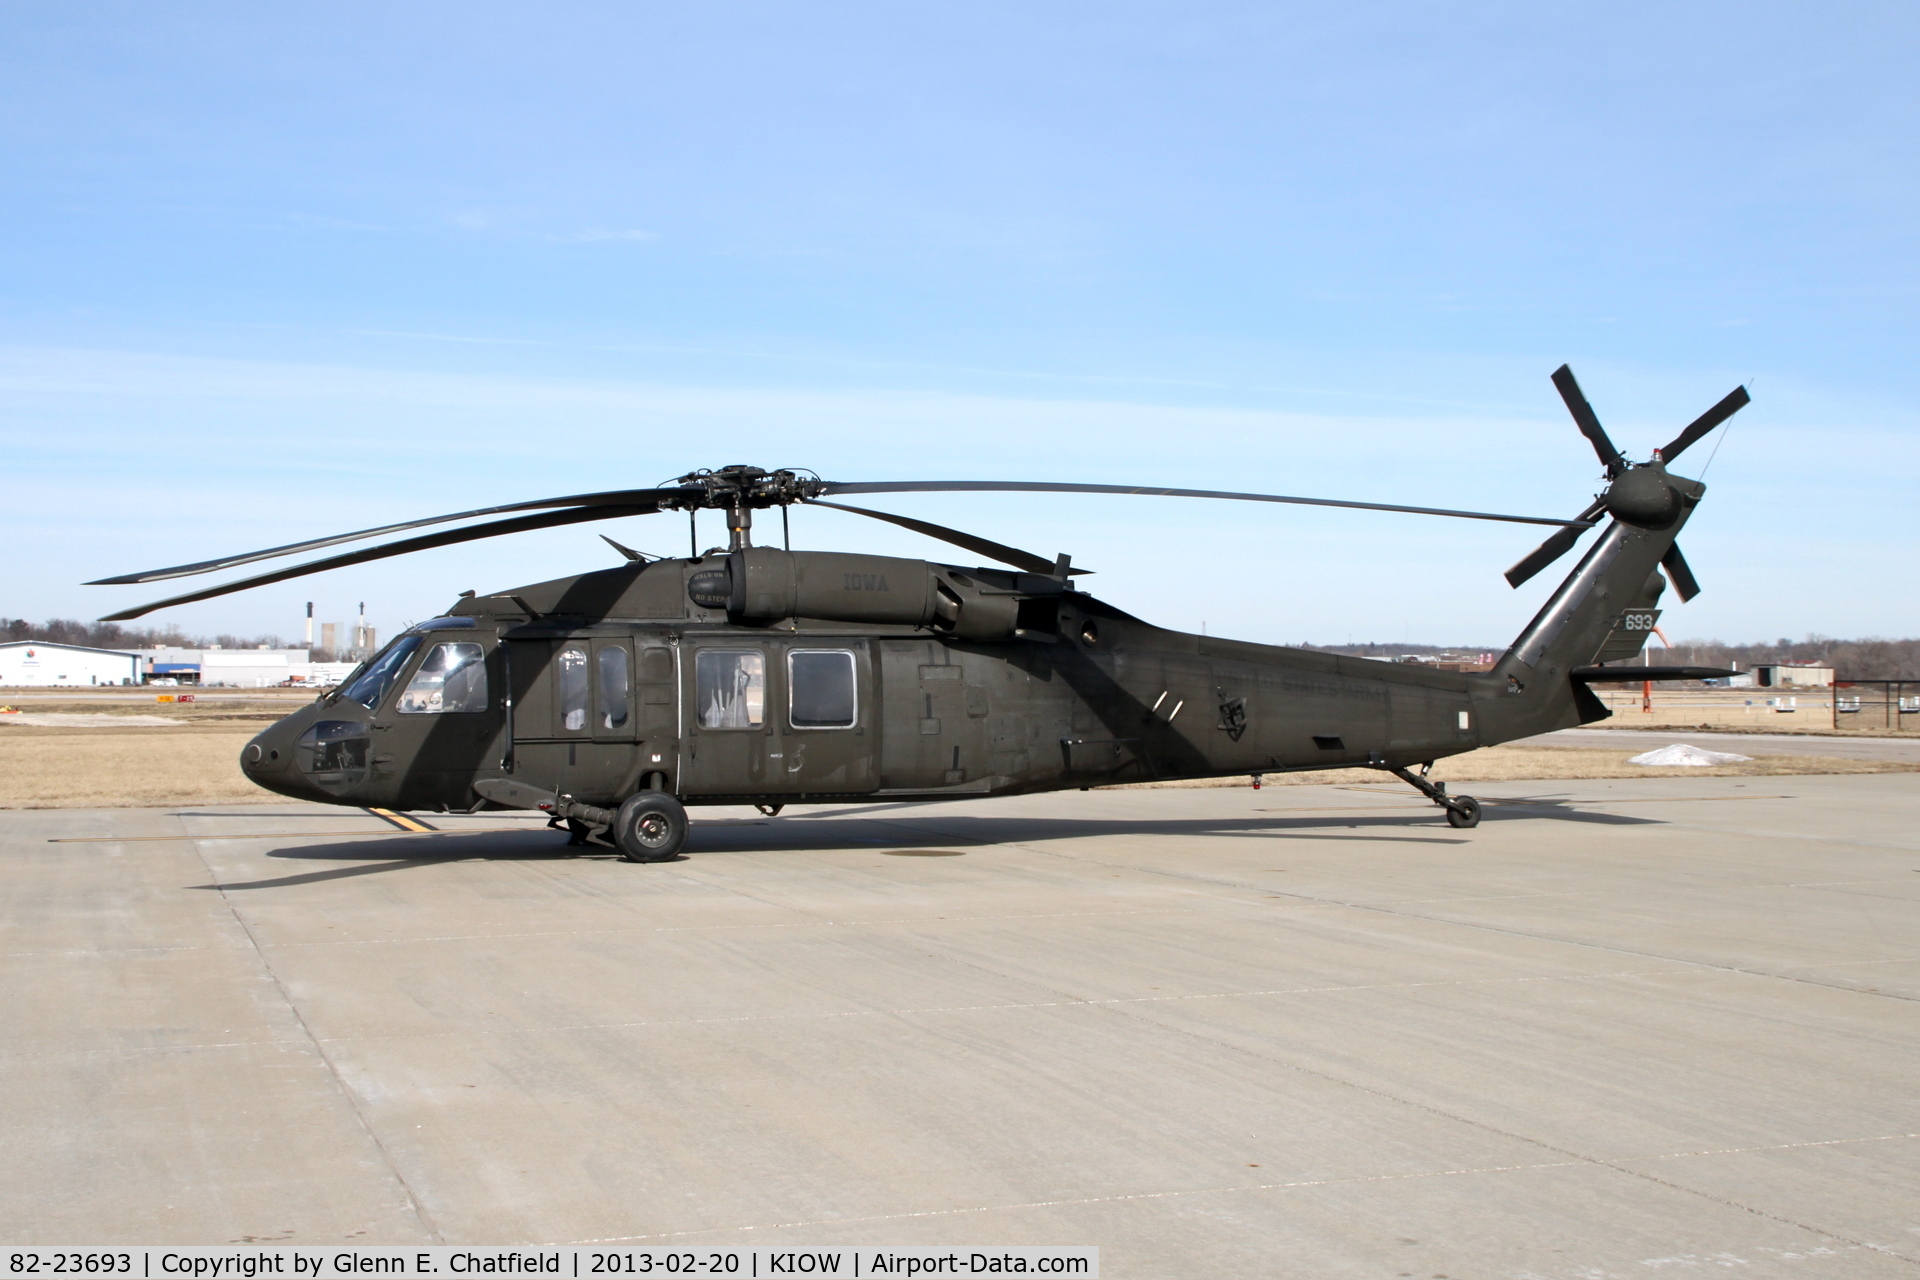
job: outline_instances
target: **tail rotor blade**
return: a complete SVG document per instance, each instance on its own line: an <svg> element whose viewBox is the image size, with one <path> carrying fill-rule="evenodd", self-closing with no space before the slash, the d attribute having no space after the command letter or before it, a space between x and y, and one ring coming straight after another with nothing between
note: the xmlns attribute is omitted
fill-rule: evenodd
<svg viewBox="0 0 1920 1280"><path fill-rule="evenodd" d="M1751 401L1745 386L1735 389L1687 427L1671 442L1658 452L1662 462L1669 462Z"/></svg>
<svg viewBox="0 0 1920 1280"><path fill-rule="evenodd" d="M1683 604L1698 595L1701 589L1677 544L1669 547L1661 562L1672 585Z"/></svg>
<svg viewBox="0 0 1920 1280"><path fill-rule="evenodd" d="M1606 470L1609 479L1616 478L1627 469L1627 462L1611 441L1584 395L1568 364L1563 364L1550 377L1562 397L1582 434L1586 436Z"/></svg>
<svg viewBox="0 0 1920 1280"><path fill-rule="evenodd" d="M1596 499L1579 518L1580 523L1567 525L1554 532L1542 544L1507 571L1504 575L1512 587L1517 588L1568 552L1590 525L1585 524L1604 509L1604 499Z"/></svg>
<svg viewBox="0 0 1920 1280"><path fill-rule="evenodd" d="M1506 571L1504 576L1512 587L1517 588L1565 554L1575 545L1582 531L1571 528L1564 528L1551 535L1531 553Z"/></svg>

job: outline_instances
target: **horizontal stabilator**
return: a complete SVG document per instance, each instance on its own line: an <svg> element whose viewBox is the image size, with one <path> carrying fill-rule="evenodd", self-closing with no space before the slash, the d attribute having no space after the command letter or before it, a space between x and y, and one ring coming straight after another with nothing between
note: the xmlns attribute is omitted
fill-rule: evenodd
<svg viewBox="0 0 1920 1280"><path fill-rule="evenodd" d="M1584 682L1698 680L1727 678L1740 674L1731 670L1690 666L1588 666L1573 669L1570 674L1572 679Z"/></svg>

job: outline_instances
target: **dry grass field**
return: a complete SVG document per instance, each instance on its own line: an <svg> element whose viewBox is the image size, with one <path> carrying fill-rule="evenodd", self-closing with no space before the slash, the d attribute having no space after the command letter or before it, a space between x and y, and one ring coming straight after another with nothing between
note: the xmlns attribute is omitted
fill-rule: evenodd
<svg viewBox="0 0 1920 1280"><path fill-rule="evenodd" d="M252 735L244 731L183 732L166 729L88 730L66 731L11 727L0 730L0 808L76 808L141 807L189 804L267 802L277 798L255 786L242 775L238 762L239 752Z"/></svg>
<svg viewBox="0 0 1920 1280"><path fill-rule="evenodd" d="M238 766L239 752L258 727L290 711L286 699L177 704L34 703L32 713L156 716L162 723L98 727L70 724L51 726L0 722L0 808L146 807L185 804L270 802L276 798L246 781ZM1502 780L1596 779L1659 776L1754 776L1917 771L1916 766L1894 762L1801 755L1761 757L1745 764L1712 768L1648 768L1625 763L1641 748L1625 749L1502 746L1488 748L1439 762L1432 776L1450 783ZM1369 769L1267 775L1266 785L1378 782L1383 775ZM1241 777L1185 783L1129 784L1137 786L1246 786Z"/></svg>
<svg viewBox="0 0 1920 1280"><path fill-rule="evenodd" d="M245 779L237 762L242 747L262 727L286 714L306 698L281 695L160 704L151 693L139 699L41 698L8 702L30 717L134 717L161 721L152 725L97 727L70 724L52 727L19 723L14 715L0 716L0 808L146 807L181 804L267 802L274 798Z"/></svg>
<svg viewBox="0 0 1920 1280"><path fill-rule="evenodd" d="M1613 713L1611 718L1587 727L1629 730L1687 730L1713 732L1898 737L1920 737L1920 714L1893 715L1878 703L1879 690L1841 690L1842 697L1863 694L1866 705L1858 712L1835 715L1831 689L1689 689L1655 690L1649 710L1644 710L1640 689L1601 685L1594 691Z"/></svg>

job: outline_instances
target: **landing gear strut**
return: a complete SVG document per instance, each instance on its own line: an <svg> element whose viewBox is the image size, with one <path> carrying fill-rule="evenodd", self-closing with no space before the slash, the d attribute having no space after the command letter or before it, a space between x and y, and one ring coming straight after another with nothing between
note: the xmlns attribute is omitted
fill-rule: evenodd
<svg viewBox="0 0 1920 1280"><path fill-rule="evenodd" d="M1403 767L1390 767L1380 763L1374 766L1386 770L1415 788L1445 810L1448 823L1457 829L1469 829L1478 825L1482 806L1471 796L1448 796L1445 783L1429 781L1425 774L1432 767L1429 761L1418 776Z"/></svg>

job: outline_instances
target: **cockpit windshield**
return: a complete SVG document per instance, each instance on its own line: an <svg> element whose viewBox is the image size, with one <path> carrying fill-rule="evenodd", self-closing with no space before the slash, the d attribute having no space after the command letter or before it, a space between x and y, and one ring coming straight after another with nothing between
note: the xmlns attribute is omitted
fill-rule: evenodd
<svg viewBox="0 0 1920 1280"><path fill-rule="evenodd" d="M421 645L423 637L418 634L402 634L363 667L357 677L340 689L340 695L371 709L377 707L407 661Z"/></svg>

